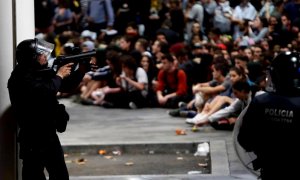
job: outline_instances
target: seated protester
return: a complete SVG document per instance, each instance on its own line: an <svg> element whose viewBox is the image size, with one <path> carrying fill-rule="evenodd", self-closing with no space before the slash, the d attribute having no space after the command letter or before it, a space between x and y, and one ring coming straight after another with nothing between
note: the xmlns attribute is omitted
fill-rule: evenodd
<svg viewBox="0 0 300 180"><path fill-rule="evenodd" d="M183 105L181 102L181 106L180 108L173 111L169 111L169 115L174 116L179 116L193 118L196 114L201 112L204 105L206 101L212 98L220 93L225 91L231 87L230 79L226 76L228 72L228 67L227 63L225 63L217 62L212 65L212 72L213 80L203 83L198 83L192 87L194 98L190 101L189 101L187 105Z"/></svg>
<svg viewBox="0 0 300 180"><path fill-rule="evenodd" d="M267 38L269 33L268 26L268 20L265 18L261 18L263 17L256 16L256 17L252 22L251 20L250 24L248 28L248 32L249 36L255 43L256 44L260 43L263 39Z"/></svg>
<svg viewBox="0 0 300 180"><path fill-rule="evenodd" d="M178 33L177 34L174 30L170 29L171 25L171 23L170 19L167 19L163 21L161 26L156 32L156 38L154 39L165 42L169 45L175 44L175 43L179 42L179 38Z"/></svg>
<svg viewBox="0 0 300 180"><path fill-rule="evenodd" d="M148 51L149 45L149 43L147 39L143 38L139 38L135 43L134 48L138 53L139 51L141 55L147 55L152 58L152 55L150 51Z"/></svg>
<svg viewBox="0 0 300 180"><path fill-rule="evenodd" d="M229 72L230 81L231 83L230 88L229 88L225 91L214 97L213 98L211 101L207 101L204 106L203 110L194 117L193 118L189 118L185 121L188 123L197 124L198 121L202 121L200 120L209 116L214 113L220 109L224 108L226 106L231 104L236 98L234 93L233 92L232 85L238 81L247 81L247 79L246 75L242 69L236 67L232 67Z"/></svg>
<svg viewBox="0 0 300 180"><path fill-rule="evenodd" d="M119 58L119 54L117 51L113 50L108 50L106 53L106 66L99 68L95 71L87 72L84 78L84 80L88 81L88 80L92 83L87 83L86 85L81 88L82 93L81 94L81 99L82 97L81 103L88 105L99 105L100 103L99 97L101 99L102 99L106 93L110 93L112 91L108 88L110 87L112 88L117 86L115 80L116 82L116 77L120 76L121 70L121 64ZM104 88L102 87L106 87L104 94L102 93L99 94L100 90L98 90Z"/></svg>
<svg viewBox="0 0 300 180"><path fill-rule="evenodd" d="M135 60L132 56L128 55L121 55L120 59L122 66L122 72L120 76L116 78L116 82L119 87L114 89L113 93L106 93L104 98L102 102L98 102L105 107L124 108L129 108L134 109L143 107L147 104L148 84L148 78L146 73L144 69L138 66ZM105 93L106 88L103 92Z"/></svg>
<svg viewBox="0 0 300 180"><path fill-rule="evenodd" d="M86 104L90 104L90 100L92 92L101 87L106 86L108 79L109 81L112 75L113 75L114 71L115 70L120 73L120 71L121 67L117 67L119 63L118 59L119 57L118 52L111 50L110 50L106 52L102 51L101 52L105 53L105 59L106 65L102 67L98 68L97 64L101 64L97 61L100 61L100 59L96 59L93 61L91 61L92 70L86 73L82 81L80 91L81 89L80 99L81 97L81 103ZM96 68L92 66L95 66L96 65Z"/></svg>
<svg viewBox="0 0 300 180"><path fill-rule="evenodd" d="M210 123L214 128L219 129L231 129L232 131L235 122L238 116L246 106L250 103L253 96L254 95L259 95L263 93L263 91L257 91L259 92L252 91L252 89L248 82L240 80L233 84L232 89L233 87L233 92L237 98L228 106L208 116L204 115L202 119L197 122L196 126L201 126ZM224 119L227 119L228 122L224 123Z"/></svg>
<svg viewBox="0 0 300 180"><path fill-rule="evenodd" d="M233 59L235 67L237 67L244 70L245 73L247 77L247 81L251 84L249 85L255 85L253 84L257 81L253 81L253 79L256 80L258 76L259 77L263 76L264 74L262 70L262 66L257 63L258 62L253 62L253 57L251 61L248 56L244 55L238 55L233 58ZM247 52L248 50L252 51L251 50L246 48L247 49L243 50ZM254 47L255 49L255 46Z"/></svg>
<svg viewBox="0 0 300 180"><path fill-rule="evenodd" d="M167 42L162 41L158 40L155 40L151 46L151 52L153 56L153 60L155 65L158 70L161 69L161 60L164 55L165 54L169 52L169 44L168 46Z"/></svg>
<svg viewBox="0 0 300 180"><path fill-rule="evenodd" d="M127 54L133 56L133 58L137 61L135 62L140 63L141 57L141 52L135 49L135 41L134 37L133 37L129 35L124 35L120 37L119 42L119 46L121 50L123 55Z"/></svg>
<svg viewBox="0 0 300 180"><path fill-rule="evenodd" d="M212 75L212 71L211 67L213 63L216 63L216 61L226 62L226 60L224 58L220 57L221 60L217 60L217 58L214 58L211 54L206 51L208 51L207 46L204 46L197 44L193 46L193 48L191 58L193 67L192 68L192 73L191 71L192 77L194 79L191 80L193 84L202 83L210 81L213 77Z"/></svg>
<svg viewBox="0 0 300 180"><path fill-rule="evenodd" d="M161 58L162 67L159 72L158 75L158 85L156 91L157 100L158 106L166 108L176 108L178 107L178 103L182 101L186 102L187 100L187 81L185 72L177 67L173 57L169 54L168 54Z"/></svg>
<svg viewBox="0 0 300 180"><path fill-rule="evenodd" d="M229 76L227 76L229 66L225 63L217 62L212 65L212 70L213 80L209 81L205 83L199 83L193 86L193 92L195 96L193 102L199 113L202 109L205 102L210 99L223 92L231 88L231 84Z"/></svg>
<svg viewBox="0 0 300 180"><path fill-rule="evenodd" d="M155 91L153 85L154 78L157 77L157 73L158 73L156 68L153 62L152 58L148 53L144 53L142 56L140 64L140 68L141 67L146 71L148 79L148 98L147 96L148 101L147 105L151 107L155 106Z"/></svg>
<svg viewBox="0 0 300 180"><path fill-rule="evenodd" d="M188 92L189 100L191 100L193 98L192 87L195 82L196 82L195 77L200 75L199 70L197 75L194 73L195 67L194 63L192 61L188 56L188 52L186 48L184 47L180 47L180 46L177 48L182 48L172 54L176 55L175 56L177 61L178 67L180 69L184 70L184 71L186 74L187 78ZM170 52L172 52L171 50Z"/></svg>
<svg viewBox="0 0 300 180"><path fill-rule="evenodd" d="M194 95L192 91L192 88L194 84L199 83L197 79L200 77L198 76L204 75L204 68L200 69L197 63L194 62L190 59L187 48L182 44L184 43L177 43L171 47L170 48L170 53L174 54L176 58L178 68L183 70L186 74L187 78L188 94L188 101L192 103L189 103L181 102L178 104L179 108L168 111L168 115L176 117L180 116L183 117L187 115L189 109L193 116L197 114L192 102ZM206 60L202 60L202 62L204 61Z"/></svg>
<svg viewBox="0 0 300 180"><path fill-rule="evenodd" d="M208 83L213 78L212 69L212 65L214 60L212 55L206 53L203 47L197 45L197 48L195 45L194 47L192 60L190 60L186 53L188 52L184 49L180 49L176 55L178 63L179 68L184 70L187 76L188 92L189 96L188 97L189 104L182 102L178 108L179 109L170 110L168 115L175 116L186 117L193 118L197 113L197 108L193 105L195 105L196 99L201 99L199 94L194 94L193 90L193 86L202 85L204 86L209 85ZM226 61L223 57L220 61L224 62ZM221 78L218 80L223 81L223 79ZM215 82L211 85L215 86ZM225 64L224 67L228 67ZM200 103L200 107L201 105L203 103ZM196 104L199 105L199 103Z"/></svg>
<svg viewBox="0 0 300 180"><path fill-rule="evenodd" d="M124 91L125 99L123 97L124 103L124 108L129 107L133 109L138 108L144 107L147 103L148 87L148 77L146 72L143 68L138 65L136 61L133 57L128 55L125 55L121 57L122 65L122 73L120 77L120 82L121 86Z"/></svg>

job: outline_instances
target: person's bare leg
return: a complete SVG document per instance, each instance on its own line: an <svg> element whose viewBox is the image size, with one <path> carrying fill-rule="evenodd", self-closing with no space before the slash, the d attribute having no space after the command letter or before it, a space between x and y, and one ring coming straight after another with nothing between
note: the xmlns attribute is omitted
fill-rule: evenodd
<svg viewBox="0 0 300 180"><path fill-rule="evenodd" d="M219 110L220 110L223 105L227 103L231 104L233 100L233 99L227 96L218 96L210 103L208 112L202 114L204 115L200 116L199 117L196 121L196 125L198 126L202 126L209 123L208 117Z"/></svg>
<svg viewBox="0 0 300 180"><path fill-rule="evenodd" d="M89 82L85 85L86 86L81 88L82 92L80 96L82 99L87 99L87 95L86 97L88 90L89 92L89 89L91 85L91 81Z"/></svg>
<svg viewBox="0 0 300 180"><path fill-rule="evenodd" d="M83 99L88 99L93 91L97 89L97 88L101 86L101 81L98 81L92 80L87 84L86 89L86 90L82 92L81 97Z"/></svg>
<svg viewBox="0 0 300 180"><path fill-rule="evenodd" d="M233 99L227 96L219 96L216 100L210 107L209 112L206 114L211 115L217 111L221 109L222 106L228 103L229 104L231 104L233 100L231 100Z"/></svg>
<svg viewBox="0 0 300 180"><path fill-rule="evenodd" d="M95 81L91 82L90 86L86 93L85 97L88 98L91 96L92 92L96 90L96 89L101 87L101 81Z"/></svg>

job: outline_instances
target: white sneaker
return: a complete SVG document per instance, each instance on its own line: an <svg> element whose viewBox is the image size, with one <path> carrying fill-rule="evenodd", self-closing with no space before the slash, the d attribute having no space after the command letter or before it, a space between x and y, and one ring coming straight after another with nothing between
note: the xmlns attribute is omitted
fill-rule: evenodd
<svg viewBox="0 0 300 180"><path fill-rule="evenodd" d="M195 125L202 125L207 123L208 121L208 115L205 114L195 120Z"/></svg>
<svg viewBox="0 0 300 180"><path fill-rule="evenodd" d="M130 108L133 109L137 109L137 107L135 103L134 102L130 102L129 105Z"/></svg>
<svg viewBox="0 0 300 180"><path fill-rule="evenodd" d="M181 101L178 103L178 107L181 109L182 109L186 108L187 104L185 102Z"/></svg>
<svg viewBox="0 0 300 180"><path fill-rule="evenodd" d="M203 117L201 116L206 116L204 114L200 113L197 114L197 115L192 118L188 118L186 119L186 123L191 124L196 124L197 120L201 118Z"/></svg>

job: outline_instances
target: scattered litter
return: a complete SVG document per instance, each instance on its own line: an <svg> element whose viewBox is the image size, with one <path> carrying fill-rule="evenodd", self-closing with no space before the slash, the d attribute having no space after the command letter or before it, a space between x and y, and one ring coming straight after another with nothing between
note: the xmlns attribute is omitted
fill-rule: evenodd
<svg viewBox="0 0 300 180"><path fill-rule="evenodd" d="M131 166L135 164L132 162L126 162L125 165L127 166Z"/></svg>
<svg viewBox="0 0 300 180"><path fill-rule="evenodd" d="M151 150L150 149L149 154L155 154L155 151Z"/></svg>
<svg viewBox="0 0 300 180"><path fill-rule="evenodd" d="M193 126L191 130L194 132L197 132L199 130L197 126L195 126L197 125Z"/></svg>
<svg viewBox="0 0 300 180"><path fill-rule="evenodd" d="M77 159L76 162L78 165L82 165L86 163L84 162L88 161L83 158L79 158L81 159Z"/></svg>
<svg viewBox="0 0 300 180"><path fill-rule="evenodd" d="M121 151L117 150L116 151L112 151L113 154L116 155L121 155L122 154Z"/></svg>
<svg viewBox="0 0 300 180"><path fill-rule="evenodd" d="M207 167L209 165L206 163L198 163L198 166L203 167Z"/></svg>
<svg viewBox="0 0 300 180"><path fill-rule="evenodd" d="M183 160L183 157L177 157L177 160Z"/></svg>
<svg viewBox="0 0 300 180"><path fill-rule="evenodd" d="M65 163L68 164L73 162L70 160L66 160Z"/></svg>
<svg viewBox="0 0 300 180"><path fill-rule="evenodd" d="M202 174L202 171L189 171L188 174Z"/></svg>
<svg viewBox="0 0 300 180"><path fill-rule="evenodd" d="M109 159L113 159L113 156L104 156L104 158Z"/></svg>
<svg viewBox="0 0 300 180"><path fill-rule="evenodd" d="M197 150L194 154L194 156L207 156L210 150L209 149L209 144L206 142L198 144Z"/></svg>
<svg viewBox="0 0 300 180"><path fill-rule="evenodd" d="M64 154L65 159L67 156L68 158L68 154Z"/></svg>
<svg viewBox="0 0 300 180"><path fill-rule="evenodd" d="M179 135L186 135L186 131L183 129L176 129L176 134Z"/></svg>
<svg viewBox="0 0 300 180"><path fill-rule="evenodd" d="M103 155L105 155L107 153L106 150L100 150L99 149L98 154Z"/></svg>

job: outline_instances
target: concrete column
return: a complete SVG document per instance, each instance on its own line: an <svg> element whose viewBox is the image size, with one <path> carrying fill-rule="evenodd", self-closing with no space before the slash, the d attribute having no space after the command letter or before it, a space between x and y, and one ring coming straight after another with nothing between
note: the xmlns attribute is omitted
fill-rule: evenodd
<svg viewBox="0 0 300 180"><path fill-rule="evenodd" d="M14 12L13 7L14 5L13 0L8 0L6 1L0 1L0 41L1 39L0 48L0 104L0 153L0 179L6 179L11 180L16 179L17 175L16 164L16 158L15 127L15 123L11 120L9 111L6 111L9 106L9 98L7 88L7 81L13 68L14 50Z"/></svg>
<svg viewBox="0 0 300 180"><path fill-rule="evenodd" d="M10 74L13 67L13 62L14 38L13 15L13 11L12 0L9 0L5 1L0 1L0 41L1 39L0 48L0 85L1 83L0 90L0 112L3 112L7 107L9 103L8 91L7 90L6 84Z"/></svg>
<svg viewBox="0 0 300 180"><path fill-rule="evenodd" d="M23 40L26 39L30 39L34 38L35 34L35 30L34 11L34 0L15 0L16 2L16 42L17 44Z"/></svg>
<svg viewBox="0 0 300 180"><path fill-rule="evenodd" d="M0 1L0 41L1 39L0 48L0 120L0 179L10 180L14 180L18 179L18 170L16 140L16 123L11 119L10 104L9 97L7 87L7 82L15 63L14 55L16 44L25 39L34 37L34 0L7 0L3 1Z"/></svg>

